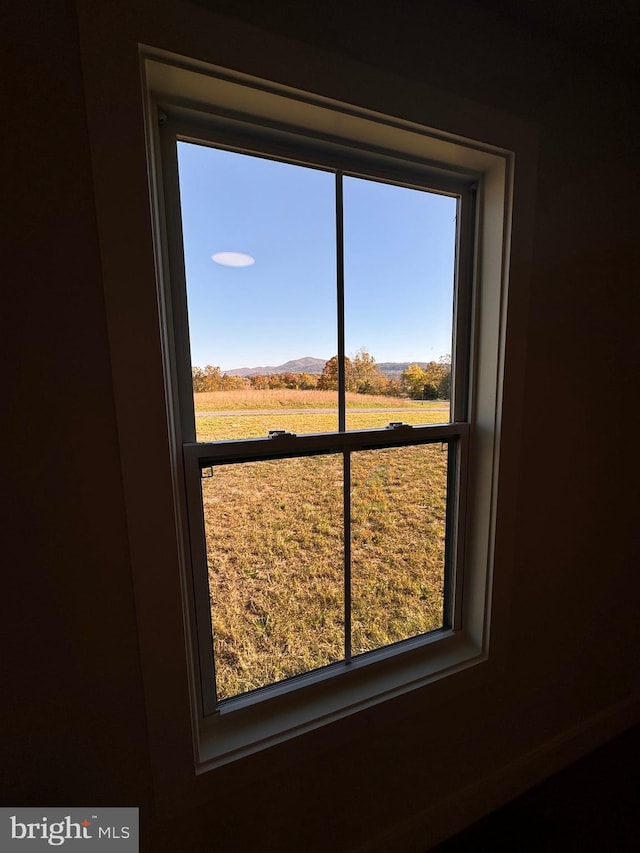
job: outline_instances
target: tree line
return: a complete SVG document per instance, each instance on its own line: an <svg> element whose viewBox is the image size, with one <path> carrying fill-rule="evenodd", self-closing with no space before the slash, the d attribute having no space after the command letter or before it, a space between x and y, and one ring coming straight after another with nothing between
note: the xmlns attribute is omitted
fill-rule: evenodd
<svg viewBox="0 0 640 853"><path fill-rule="evenodd" d="M451 374L450 357L445 357L422 366L414 363L409 365L398 378L390 378L381 371L374 358L365 349L361 349L353 356L344 358L346 391L362 394L370 394L428 400L449 399L451 388ZM192 367L193 392L253 389L338 390L338 358L336 354L325 363L321 374L283 372L265 375L259 374L244 377L222 373L219 367L208 365L203 368L196 366Z"/></svg>

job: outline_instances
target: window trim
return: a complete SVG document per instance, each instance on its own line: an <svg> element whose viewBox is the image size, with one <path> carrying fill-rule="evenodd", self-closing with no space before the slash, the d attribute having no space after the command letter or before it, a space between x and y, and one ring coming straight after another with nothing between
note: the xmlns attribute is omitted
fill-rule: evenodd
<svg viewBox="0 0 640 853"><path fill-rule="evenodd" d="M459 628L424 643L399 655L391 655L377 662L375 679L367 662L351 667L351 689L324 690L312 683L304 691L273 696L265 714L265 702L206 719L198 712L199 698L192 653L190 675L197 772L201 772L385 700L487 660L490 620L491 584L500 435L500 409L503 372L507 274L509 255L511 200L514 158L513 153L338 103L220 69L162 59L151 50L143 58L150 171L163 191L157 163L159 144L155 108L172 101L179 109L209 111L214 103L219 111L249 110L258 120L292 118L313 133L318 133L318 115L336 131L359 145L368 139L388 150L402 150L413 159L423 148L429 155L422 158L427 168L442 173L463 173L478 184L478 219L475 226L477 252L473 276L482 283L474 313L471 371L474 377L469 400L470 473L466 491L474 511L465 548L471 560L464 577L464 604ZM161 305L167 297L163 285L168 267L161 202L153 178L150 183L154 214L157 269ZM185 529L184 487L175 441L171 440L174 493L179 531ZM193 622L194 592L186 570L185 541L181 535L182 575L187 622ZM168 382L170 431L175 439L175 414ZM173 342L164 322L165 358ZM193 650L193 635L187 635L188 646ZM165 364L166 376L171 374L171 365Z"/></svg>

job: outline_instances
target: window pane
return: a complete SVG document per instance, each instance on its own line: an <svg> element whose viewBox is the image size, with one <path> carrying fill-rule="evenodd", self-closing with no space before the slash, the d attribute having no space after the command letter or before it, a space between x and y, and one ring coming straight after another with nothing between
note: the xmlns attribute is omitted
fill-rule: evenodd
<svg viewBox="0 0 640 853"><path fill-rule="evenodd" d="M447 480L447 445L426 445L357 452L351 455L352 647L354 656L443 627Z"/></svg>
<svg viewBox="0 0 640 853"><path fill-rule="evenodd" d="M291 429L287 414L316 408L330 421L309 432L337 429L337 392L315 390L324 364L337 351L336 294L335 176L328 172L185 142L177 143L191 354L194 376L197 440L266 436L269 429Z"/></svg>
<svg viewBox="0 0 640 853"><path fill-rule="evenodd" d="M449 373L452 339L456 220L456 199L434 193L352 177L345 177L343 189L345 292L345 350L350 359L347 371L347 429L359 428L364 410L371 409L368 425L382 427L392 420L404 420L411 423L441 423L450 421L450 390Z"/></svg>
<svg viewBox="0 0 640 853"><path fill-rule="evenodd" d="M343 467L341 454L240 463L215 467L202 484L218 699L225 699L343 659L344 647Z"/></svg>

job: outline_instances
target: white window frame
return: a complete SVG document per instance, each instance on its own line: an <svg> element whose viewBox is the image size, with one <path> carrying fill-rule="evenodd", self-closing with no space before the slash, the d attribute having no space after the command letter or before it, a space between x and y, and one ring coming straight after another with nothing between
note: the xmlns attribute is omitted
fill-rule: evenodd
<svg viewBox="0 0 640 853"><path fill-rule="evenodd" d="M189 661L191 708L197 773L208 770L409 691L416 690L487 660L489 648L494 540L500 443L500 407L502 391L514 158L512 152L240 74L146 51L142 61L145 97L150 189L153 212L160 325L162 335L174 502L180 548L180 567ZM179 203L162 179L160 118L169 114L207 128L242 115L265 127L294 127L311 139L343 143L346 149L357 149L365 160L367 151L386 151L444 179L455 174L476 186L477 200L474 240L473 299L467 427L462 428L468 448L467 482L461 486L466 502L464 570L457 571L456 616L450 630L426 636L400 650L383 650L354 659L348 671L335 678L296 678L296 690L276 688L244 701L242 697L211 714L203 701L197 621L200 609L200 625L210 603L194 590L185 489L200 489L193 476L186 477L182 462L182 408L179 399L187 385L177 377L176 352L186 344L174 330L186 327L186 319L172 322L181 309L171 285L183 275L169 249L165 209ZM193 458L199 451L186 448L187 470L194 471Z"/></svg>

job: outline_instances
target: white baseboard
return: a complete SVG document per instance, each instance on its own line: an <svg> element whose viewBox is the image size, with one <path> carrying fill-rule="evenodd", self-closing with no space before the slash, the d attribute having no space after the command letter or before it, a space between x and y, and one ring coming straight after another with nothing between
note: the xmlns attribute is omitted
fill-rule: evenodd
<svg viewBox="0 0 640 853"><path fill-rule="evenodd" d="M554 737L506 765L464 787L454 795L434 803L411 818L395 825L382 835L367 841L355 848L352 853L418 853L422 853L452 836L600 746L640 721L640 700L632 699L612 706Z"/></svg>

